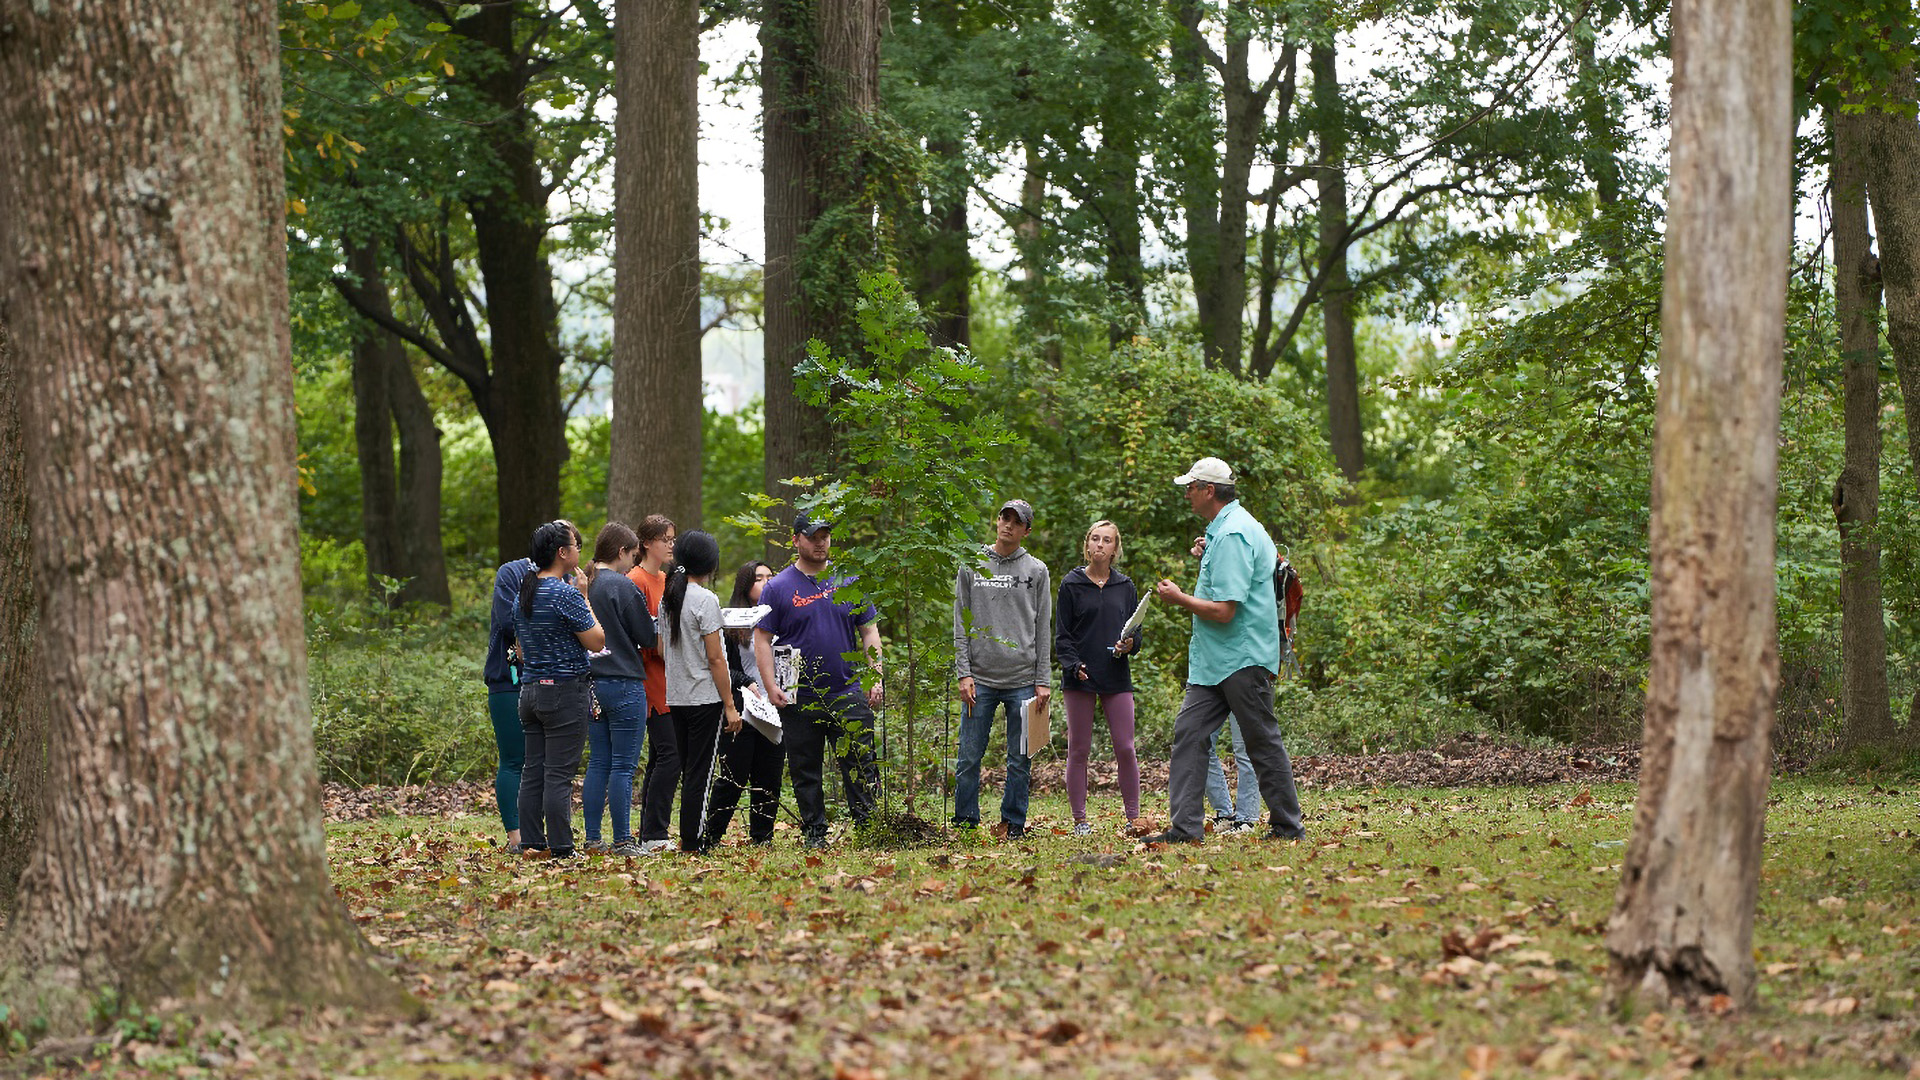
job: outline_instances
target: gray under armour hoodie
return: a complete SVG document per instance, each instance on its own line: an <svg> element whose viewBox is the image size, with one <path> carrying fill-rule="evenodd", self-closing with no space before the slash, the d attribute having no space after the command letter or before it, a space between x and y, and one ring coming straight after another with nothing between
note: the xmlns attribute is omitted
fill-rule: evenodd
<svg viewBox="0 0 1920 1080"><path fill-rule="evenodd" d="M973 677L978 684L995 690L1050 684L1052 594L1048 568L1023 547L1010 556L1000 556L992 546L986 546L978 560L961 568L957 576L954 612L954 631L957 677Z"/></svg>

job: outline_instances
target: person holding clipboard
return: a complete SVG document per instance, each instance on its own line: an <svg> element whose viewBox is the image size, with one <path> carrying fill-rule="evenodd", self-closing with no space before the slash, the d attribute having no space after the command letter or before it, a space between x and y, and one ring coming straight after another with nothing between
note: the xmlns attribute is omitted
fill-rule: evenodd
<svg viewBox="0 0 1920 1080"><path fill-rule="evenodd" d="M1103 518L1090 527L1082 544L1086 564L1067 573L1058 592L1055 645L1060 665L1068 734L1067 786L1076 836L1092 835L1093 829L1085 814L1095 706L1105 717L1113 747L1125 815L1131 830L1141 834L1139 769L1135 745L1135 710L1129 660L1138 649L1145 607L1132 580L1115 566L1123 549L1116 524Z"/></svg>

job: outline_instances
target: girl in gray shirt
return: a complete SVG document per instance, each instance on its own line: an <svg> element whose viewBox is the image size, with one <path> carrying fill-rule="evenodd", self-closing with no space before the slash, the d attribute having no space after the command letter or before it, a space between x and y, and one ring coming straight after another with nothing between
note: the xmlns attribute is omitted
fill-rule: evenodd
<svg viewBox="0 0 1920 1080"><path fill-rule="evenodd" d="M738 731L743 723L733 702L721 635L720 601L707 585L718 566L719 554L716 539L703 531L690 531L677 538L656 625L667 674L667 699L681 759L681 850L694 853L700 847L721 730Z"/></svg>

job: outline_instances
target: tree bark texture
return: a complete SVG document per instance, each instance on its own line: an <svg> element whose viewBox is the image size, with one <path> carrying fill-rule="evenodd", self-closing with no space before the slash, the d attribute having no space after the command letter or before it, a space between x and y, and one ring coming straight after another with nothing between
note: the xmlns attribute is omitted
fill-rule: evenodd
<svg viewBox="0 0 1920 1080"><path fill-rule="evenodd" d="M783 495L785 478L816 474L831 466L832 444L823 409L802 403L796 392L794 369L804 357L807 340L818 337L836 350L858 349L855 313L857 268L872 264L876 234L870 197L864 188L865 144L878 93L879 35L887 14L885 0L765 0L761 33L766 250L764 327L766 416L764 472L767 493Z"/></svg>
<svg viewBox="0 0 1920 1080"><path fill-rule="evenodd" d="M46 699L35 654L40 610L35 596L28 487L14 361L4 318L0 318L0 635L0 788L0 911L11 911L22 871L33 848L46 779Z"/></svg>
<svg viewBox="0 0 1920 1080"><path fill-rule="evenodd" d="M1638 804L1607 939L1616 989L1687 1000L1724 994L1740 1005L1752 1002L1755 982L1751 940L1759 872L1778 669L1774 584L1779 401L1791 224L1791 30L1787 0L1682 0L1673 7L1672 156L1650 525L1652 650Z"/></svg>
<svg viewBox="0 0 1920 1080"><path fill-rule="evenodd" d="M1920 123L1912 113L1870 109L1866 114L1873 128L1867 175L1868 196L1880 245L1888 340L1903 401L1912 473L1915 483L1920 485ZM1902 72L1893 86L1894 96L1911 106L1917 98L1914 71L1910 68ZM1909 732L1920 731L1920 693L1916 692L1909 707Z"/></svg>
<svg viewBox="0 0 1920 1080"><path fill-rule="evenodd" d="M491 437L497 477L499 554L502 561L523 555L535 527L558 516L560 508L560 470L568 455L559 381L561 362L551 268L545 252L548 189L539 173L532 124L522 101L533 76L516 40L518 13L513 4L484 4L455 28L494 55L472 74L472 84L500 118L488 125L488 141L502 178L489 193L469 201L478 265L484 285L491 361L484 415Z"/></svg>
<svg viewBox="0 0 1920 1080"><path fill-rule="evenodd" d="M1336 48L1330 41L1310 47L1319 158L1317 165L1318 263L1325 282L1322 300L1330 446L1337 465L1349 484L1357 483L1364 465L1352 289L1347 267L1349 213L1346 174L1346 123L1338 78Z"/></svg>
<svg viewBox="0 0 1920 1080"><path fill-rule="evenodd" d="M355 398L355 435L362 494L362 536L367 559L368 587L378 595L377 576L405 580L405 585L391 598L394 604L425 602L447 607L451 602L440 527L442 465L439 428L409 361L403 341L377 322L363 325L353 347L352 380ZM354 276L355 307L393 317L378 245L345 241L346 263ZM394 449L396 429L400 448L397 463Z"/></svg>
<svg viewBox="0 0 1920 1080"><path fill-rule="evenodd" d="M1878 520L1882 444L1879 389L1881 285L1869 227L1865 185L1866 164L1871 151L1871 119L1833 107L1827 111L1832 150L1830 177L1836 311L1840 325L1845 454L1833 501L1841 542L1842 705L1847 743L1856 746L1890 745L1895 736L1887 674L1887 642L1882 593L1880 545L1869 532Z"/></svg>
<svg viewBox="0 0 1920 1080"><path fill-rule="evenodd" d="M280 156L277 9L268 2L212 7L178 0L2 1L0 20L0 205L8 206L5 285L16 349L33 534L46 539L33 552L49 723L48 790L78 794L46 802L8 929L10 1000L34 1003L59 1029L80 1024L100 988L149 1006L166 999L216 1014L273 1012L298 1001L396 1007L403 993L371 966L364 942L329 887L307 689L297 558L295 467ZM102 522L126 525L102 540Z"/></svg>
<svg viewBox="0 0 1920 1080"><path fill-rule="evenodd" d="M609 518L635 524L650 513L665 513L684 531L700 527L702 504L702 441L704 405L701 366L698 146L699 0L623 0L616 23L618 99L616 126L616 292L608 503Z"/></svg>

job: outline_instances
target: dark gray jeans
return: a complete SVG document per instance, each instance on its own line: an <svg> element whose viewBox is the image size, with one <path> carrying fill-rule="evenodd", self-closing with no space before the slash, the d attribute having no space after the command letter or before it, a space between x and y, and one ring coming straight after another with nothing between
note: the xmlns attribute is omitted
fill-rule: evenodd
<svg viewBox="0 0 1920 1080"><path fill-rule="evenodd" d="M1272 710L1274 675L1257 665L1238 670L1216 686L1188 685L1183 703L1175 720L1169 782L1171 833L1183 839L1200 839L1204 829L1204 798L1212 736L1231 716L1237 717L1263 798L1271 813L1271 830L1282 835L1297 835L1302 831L1300 807L1289 760Z"/></svg>
<svg viewBox="0 0 1920 1080"><path fill-rule="evenodd" d="M518 802L522 845L529 849L549 850L556 855L573 855L574 843L571 828L572 804L572 781L580 765L592 709L591 683L584 678L551 680L533 679L521 685L519 714L525 742L525 755Z"/></svg>

